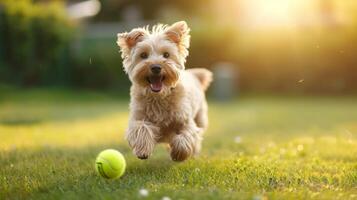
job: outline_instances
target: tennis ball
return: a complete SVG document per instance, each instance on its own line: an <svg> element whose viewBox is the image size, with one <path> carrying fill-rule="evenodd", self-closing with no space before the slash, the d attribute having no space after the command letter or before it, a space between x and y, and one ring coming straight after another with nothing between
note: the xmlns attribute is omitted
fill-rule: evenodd
<svg viewBox="0 0 357 200"><path fill-rule="evenodd" d="M120 152L113 149L108 149L99 153L99 154L96 159L95 164L95 168L98 174L105 178L112 179L118 178L122 176L124 174L126 166L126 162L124 157Z"/></svg>

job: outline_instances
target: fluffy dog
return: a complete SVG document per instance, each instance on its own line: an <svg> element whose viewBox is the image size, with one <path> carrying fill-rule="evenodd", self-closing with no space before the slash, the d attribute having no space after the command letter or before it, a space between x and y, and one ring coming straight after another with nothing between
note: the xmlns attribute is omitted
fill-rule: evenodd
<svg viewBox="0 0 357 200"><path fill-rule="evenodd" d="M117 43L121 50L124 69L132 83L130 94L131 94L129 125L126 134L126 138L134 153L139 159L147 159L151 154L156 144L160 142L168 143L170 148L170 154L173 161L182 161L196 154L200 151L203 131L207 128L208 122L207 109L207 104L204 91L207 89L212 79L212 73L205 69L200 68L185 70L185 62L188 55L188 51L190 40L189 29L185 21L181 21L169 26L160 24L152 27L150 31L148 27L134 29L128 33L119 33Z"/></svg>

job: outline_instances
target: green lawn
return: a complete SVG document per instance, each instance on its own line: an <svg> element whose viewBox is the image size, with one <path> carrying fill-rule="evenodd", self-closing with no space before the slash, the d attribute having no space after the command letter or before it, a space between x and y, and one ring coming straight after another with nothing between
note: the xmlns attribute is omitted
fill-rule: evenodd
<svg viewBox="0 0 357 200"><path fill-rule="evenodd" d="M357 199L357 97L290 97L252 96L239 98L235 101L224 103L210 101L210 127L205 136L201 157L181 163L172 162L163 145L158 146L150 159L142 161L133 156L123 136L128 121L128 98L120 98L114 94L108 95L90 92L62 90L18 90L0 89L0 159L2 166L0 170L0 199L161 199L165 196L175 199ZM106 180L95 174L94 161L97 154L105 148L116 148L126 156L128 166L124 176L116 180ZM140 197L138 191L143 188L149 191L148 197Z"/></svg>

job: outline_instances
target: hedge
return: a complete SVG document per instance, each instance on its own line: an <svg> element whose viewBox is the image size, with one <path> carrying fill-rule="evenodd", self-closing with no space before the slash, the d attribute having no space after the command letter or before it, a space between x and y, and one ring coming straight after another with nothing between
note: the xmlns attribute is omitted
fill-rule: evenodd
<svg viewBox="0 0 357 200"><path fill-rule="evenodd" d="M62 3L56 2L52 2L45 4L35 4L28 0L0 0L0 71L0 81L20 85L37 85L53 83L66 83L69 76L70 70L68 63L69 61L69 47L74 35L75 27L67 17Z"/></svg>

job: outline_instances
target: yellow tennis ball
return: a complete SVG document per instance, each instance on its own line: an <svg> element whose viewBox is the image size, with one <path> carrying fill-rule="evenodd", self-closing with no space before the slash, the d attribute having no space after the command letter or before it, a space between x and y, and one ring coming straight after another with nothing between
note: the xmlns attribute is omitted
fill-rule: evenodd
<svg viewBox="0 0 357 200"><path fill-rule="evenodd" d="M98 174L105 178L112 179L118 178L122 176L124 174L126 166L126 162L124 157L119 151L112 149L108 149L99 153L99 154L96 159L95 164L95 168Z"/></svg>

